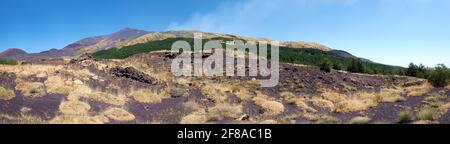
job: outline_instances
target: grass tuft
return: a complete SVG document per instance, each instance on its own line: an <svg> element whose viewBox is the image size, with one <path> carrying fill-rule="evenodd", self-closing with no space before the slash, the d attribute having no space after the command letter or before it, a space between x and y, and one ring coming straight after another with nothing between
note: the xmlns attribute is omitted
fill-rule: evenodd
<svg viewBox="0 0 450 144"><path fill-rule="evenodd" d="M113 120L120 121L131 121L135 119L135 116L129 112L123 109L119 108L110 108L103 112L104 115L109 118Z"/></svg>
<svg viewBox="0 0 450 144"><path fill-rule="evenodd" d="M433 108L425 108L423 109L418 112L417 112L416 116L418 120L431 120L429 121L437 119L439 116L439 111L437 109Z"/></svg>
<svg viewBox="0 0 450 144"><path fill-rule="evenodd" d="M282 103L276 101L272 101L262 97L257 97L253 98L254 103L259 106L263 108L264 110L264 114L272 115L276 115L281 113L284 112L284 107Z"/></svg>
<svg viewBox="0 0 450 144"><path fill-rule="evenodd" d="M78 101L64 101L66 102L62 102L59 107L60 112L67 115L84 115L88 114L88 112L91 108L89 104L84 102Z"/></svg>
<svg viewBox="0 0 450 144"><path fill-rule="evenodd" d="M142 90L132 91L130 92L129 96L130 96L137 101L143 103L161 103L162 99L170 98L170 96L162 94L158 94L155 92L151 90L144 89L140 89Z"/></svg>
<svg viewBox="0 0 450 144"><path fill-rule="evenodd" d="M13 90L10 90L3 87L0 87L0 100L10 100L14 98L15 98L15 94Z"/></svg>
<svg viewBox="0 0 450 144"><path fill-rule="evenodd" d="M355 117L351 119L349 123L352 124L370 124L371 120L369 117L365 117L357 116L359 117Z"/></svg>
<svg viewBox="0 0 450 144"><path fill-rule="evenodd" d="M337 118L332 116L324 115L325 116L320 116L316 122L318 124L337 124L341 121Z"/></svg>
<svg viewBox="0 0 450 144"><path fill-rule="evenodd" d="M413 121L414 117L414 113L410 110L403 110L405 111L401 111L398 115L399 123L404 123Z"/></svg>
<svg viewBox="0 0 450 144"><path fill-rule="evenodd" d="M224 118L237 118L241 115L243 110L241 105L234 105L226 103L220 103L222 104L217 104L217 105L209 109L208 117L208 121L215 121L220 120Z"/></svg>
<svg viewBox="0 0 450 144"><path fill-rule="evenodd" d="M33 98L37 98L45 96L46 94L45 88L43 83L37 82L27 82L20 80L17 81L16 89L21 91L23 94L25 96Z"/></svg>

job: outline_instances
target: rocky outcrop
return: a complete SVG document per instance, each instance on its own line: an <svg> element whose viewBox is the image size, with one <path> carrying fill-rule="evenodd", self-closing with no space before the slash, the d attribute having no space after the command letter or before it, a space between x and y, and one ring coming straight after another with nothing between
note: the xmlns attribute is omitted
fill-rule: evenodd
<svg viewBox="0 0 450 144"><path fill-rule="evenodd" d="M109 70L112 72L110 73L114 75L117 77L125 78L140 82L149 84L153 84L155 81L154 79L146 74L135 69L136 68L128 67L124 68L120 67L116 67Z"/></svg>
<svg viewBox="0 0 450 144"><path fill-rule="evenodd" d="M69 63L74 64L74 63L78 63L88 60L95 60L93 56L90 54L86 53L82 55L77 58L71 59Z"/></svg>

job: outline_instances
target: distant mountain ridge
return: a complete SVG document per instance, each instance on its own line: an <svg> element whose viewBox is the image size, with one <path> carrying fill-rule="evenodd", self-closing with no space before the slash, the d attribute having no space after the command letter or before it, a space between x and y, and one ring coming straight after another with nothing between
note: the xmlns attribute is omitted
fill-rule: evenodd
<svg viewBox="0 0 450 144"><path fill-rule="evenodd" d="M90 37L79 40L73 43L69 44L61 49L52 49L45 51L37 53L26 53L25 51L18 49L9 49L1 53L0 54L0 59L14 59L18 60L23 59L36 59L55 58L68 56L69 57L78 56L85 53L92 53L103 50L115 47L117 48L154 41L167 39L168 38L193 38L195 33L201 33L204 39L221 38L234 39L238 39L248 41L273 41L269 38L258 38L243 36L227 34L221 34L205 32L195 31L174 31L156 32L152 32L141 30L129 28L124 28L114 33L105 35ZM310 48L319 49L325 51L329 51L334 50L323 45L316 43L311 42L291 41L284 42L280 42L280 46L296 48Z"/></svg>
<svg viewBox="0 0 450 144"><path fill-rule="evenodd" d="M21 49L17 48L10 48L4 51L5 52L0 53L0 58L3 59L18 59L27 55L28 55L28 53Z"/></svg>
<svg viewBox="0 0 450 144"><path fill-rule="evenodd" d="M1 53L0 54L0 59L31 59L54 58L68 56L75 56L80 55L87 52L93 52L106 49L113 47L116 47L116 44L133 39L146 34L150 32L134 29L126 28L111 34L99 36L90 37L82 39L68 45L61 49L52 49L44 51L37 53L22 53L25 51L16 49L15 52L10 52L13 50L7 50Z"/></svg>

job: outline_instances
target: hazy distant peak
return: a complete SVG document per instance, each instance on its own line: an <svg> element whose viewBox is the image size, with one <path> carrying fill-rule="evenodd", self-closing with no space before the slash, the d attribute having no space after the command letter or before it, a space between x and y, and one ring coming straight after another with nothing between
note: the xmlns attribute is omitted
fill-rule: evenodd
<svg viewBox="0 0 450 144"><path fill-rule="evenodd" d="M21 49L17 48L10 48L6 50L3 52L12 53L21 53L26 54L27 52Z"/></svg>
<svg viewBox="0 0 450 144"><path fill-rule="evenodd" d="M17 48L10 48L0 53L0 59L16 59L21 58L27 55L28 53L25 51L21 49Z"/></svg>

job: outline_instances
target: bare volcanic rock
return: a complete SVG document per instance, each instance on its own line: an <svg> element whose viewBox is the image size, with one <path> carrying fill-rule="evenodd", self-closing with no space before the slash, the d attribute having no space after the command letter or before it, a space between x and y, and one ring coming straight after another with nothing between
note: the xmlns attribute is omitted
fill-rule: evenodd
<svg viewBox="0 0 450 144"><path fill-rule="evenodd" d="M123 68L119 67L116 67L111 69L111 73L116 76L119 77L125 78L140 82L150 84L154 84L152 83L156 81L151 77L144 73L139 71L134 68L130 67Z"/></svg>
<svg viewBox="0 0 450 144"><path fill-rule="evenodd" d="M77 58L73 59L70 60L71 65L72 64L82 62L88 60L92 60L95 58L90 54L86 53L82 55Z"/></svg>

